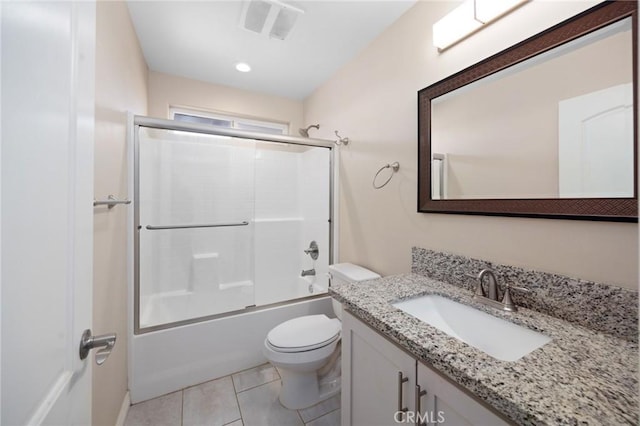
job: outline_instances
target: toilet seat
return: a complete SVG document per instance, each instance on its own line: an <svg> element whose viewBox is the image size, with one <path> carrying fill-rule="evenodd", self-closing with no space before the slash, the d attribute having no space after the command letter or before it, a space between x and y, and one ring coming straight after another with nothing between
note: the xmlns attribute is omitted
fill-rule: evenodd
<svg viewBox="0 0 640 426"><path fill-rule="evenodd" d="M306 352L322 348L326 346L331 344L340 338L340 334L336 334L333 338L323 342L313 345L302 347L296 347L292 348L275 346L267 340L266 342L269 347L274 351L284 353L295 353Z"/></svg>
<svg viewBox="0 0 640 426"><path fill-rule="evenodd" d="M268 334L266 340L267 345L274 351L286 353L297 352L304 352L318 349L331 344L340 338L341 324L338 319L331 319L322 314L320 315L310 315L296 318L286 321L272 329Z"/></svg>

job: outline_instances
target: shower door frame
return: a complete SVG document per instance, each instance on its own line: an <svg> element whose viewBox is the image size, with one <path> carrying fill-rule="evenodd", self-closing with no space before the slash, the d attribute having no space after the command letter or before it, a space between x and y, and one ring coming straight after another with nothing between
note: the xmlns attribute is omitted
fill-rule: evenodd
<svg viewBox="0 0 640 426"><path fill-rule="evenodd" d="M259 306L251 306L236 310L141 328L140 323L140 236L139 197L139 132L141 127L151 128L163 130L172 130L219 136L225 136L267 142L271 142L325 148L330 149L329 186L329 264L333 263L334 249L334 213L335 155L335 142L330 140L261 133L225 128L221 128L210 125L191 123L134 115L132 119L133 161L133 208L133 258L134 287L133 296L133 334L137 335L201 322L244 313L252 312L318 298L327 297L327 293L307 296Z"/></svg>

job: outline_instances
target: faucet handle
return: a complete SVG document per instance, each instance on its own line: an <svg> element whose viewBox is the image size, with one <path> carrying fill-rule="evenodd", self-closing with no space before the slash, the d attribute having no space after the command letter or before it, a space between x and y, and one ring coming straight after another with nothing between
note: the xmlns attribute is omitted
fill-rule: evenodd
<svg viewBox="0 0 640 426"><path fill-rule="evenodd" d="M511 289L527 293L531 292L532 291L525 287L516 286L509 284L511 283L506 283L506 287L507 289Z"/></svg>
<svg viewBox="0 0 640 426"><path fill-rule="evenodd" d="M309 255L313 260L317 260L319 256L319 249L316 241L314 240L315 241L311 241L308 249L304 249L304 253Z"/></svg>
<svg viewBox="0 0 640 426"><path fill-rule="evenodd" d="M511 297L510 291L511 289L527 293L531 292L528 288L522 287L514 286L508 283L507 282L502 301L503 307L504 310L513 312L517 311L517 306L513 301Z"/></svg>

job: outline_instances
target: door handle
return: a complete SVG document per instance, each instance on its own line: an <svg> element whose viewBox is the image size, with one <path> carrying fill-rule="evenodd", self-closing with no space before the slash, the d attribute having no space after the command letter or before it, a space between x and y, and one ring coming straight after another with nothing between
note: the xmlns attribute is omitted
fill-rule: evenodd
<svg viewBox="0 0 640 426"><path fill-rule="evenodd" d="M115 345L116 341L116 333L97 336L93 336L90 329L86 329L83 333L81 338L79 352L80 359L83 360L87 357L90 350L96 348L102 348L96 353L95 360L97 365L102 365L107 359Z"/></svg>

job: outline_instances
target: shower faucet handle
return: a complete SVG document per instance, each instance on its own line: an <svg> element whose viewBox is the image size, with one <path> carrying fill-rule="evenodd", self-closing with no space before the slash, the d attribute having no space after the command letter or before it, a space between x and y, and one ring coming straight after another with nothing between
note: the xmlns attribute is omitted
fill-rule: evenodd
<svg viewBox="0 0 640 426"><path fill-rule="evenodd" d="M304 250L304 253L308 254L313 260L317 260L319 255L319 249L317 244L316 241L311 241L309 248Z"/></svg>

